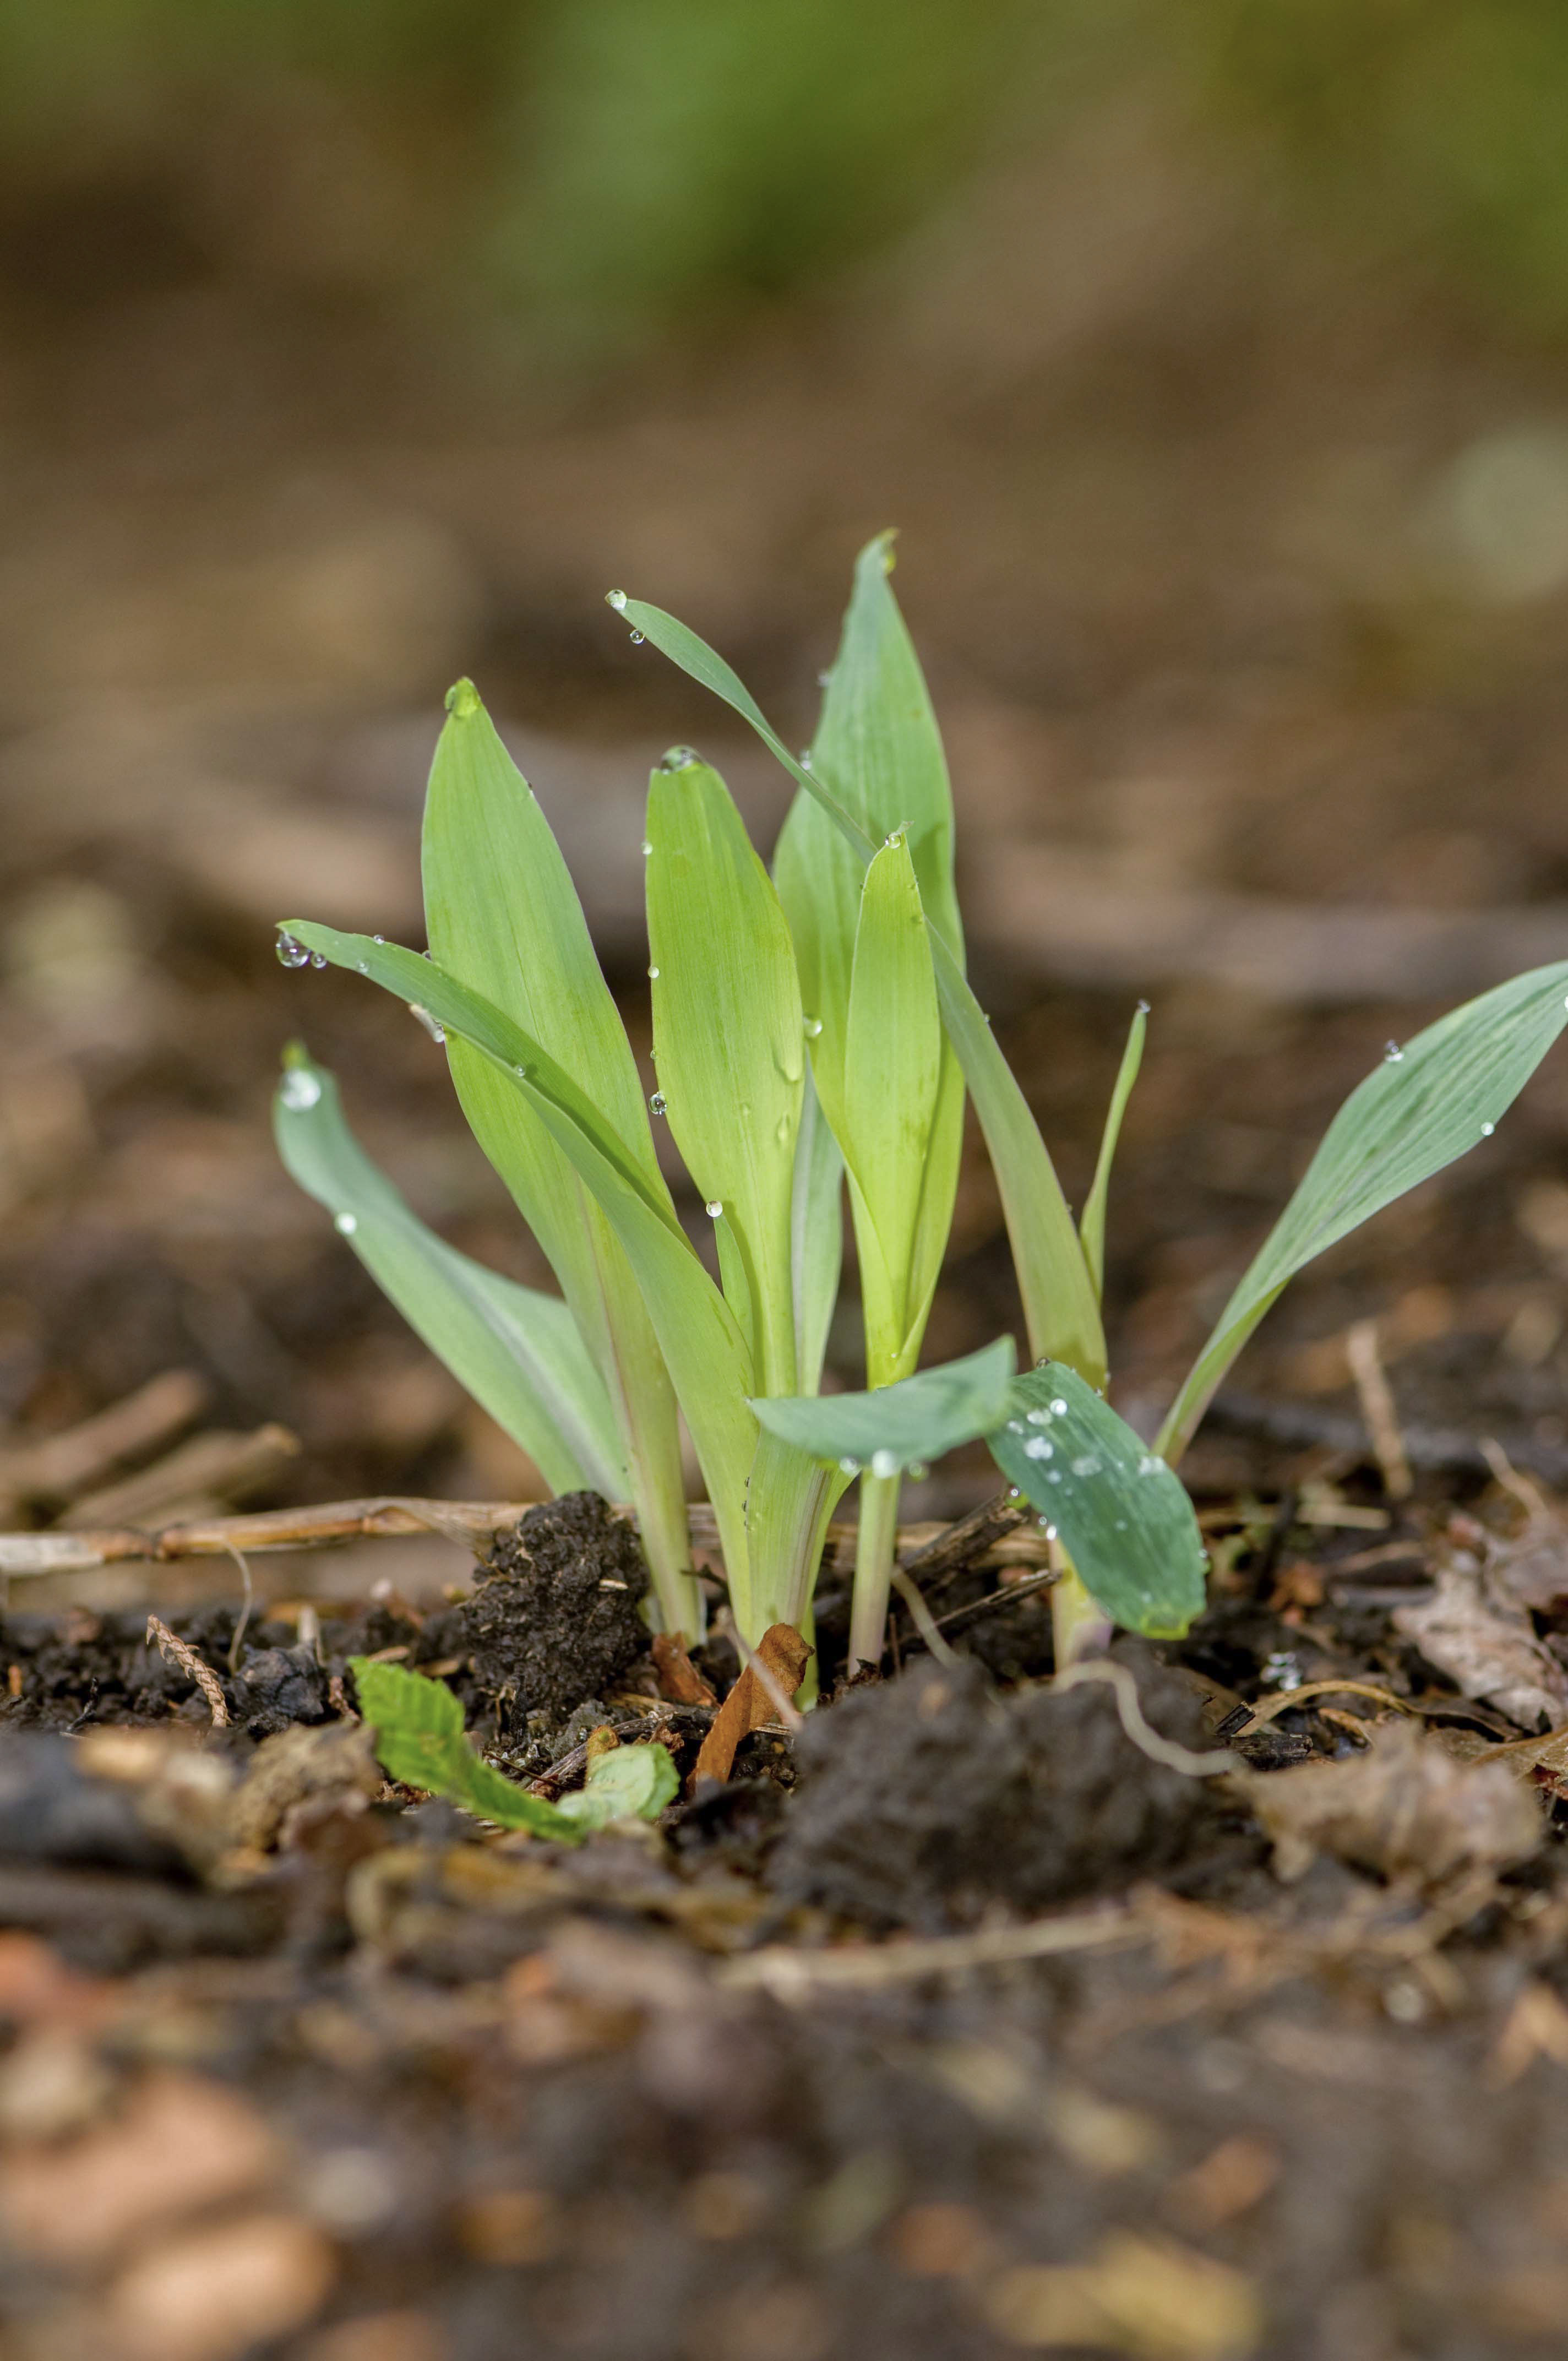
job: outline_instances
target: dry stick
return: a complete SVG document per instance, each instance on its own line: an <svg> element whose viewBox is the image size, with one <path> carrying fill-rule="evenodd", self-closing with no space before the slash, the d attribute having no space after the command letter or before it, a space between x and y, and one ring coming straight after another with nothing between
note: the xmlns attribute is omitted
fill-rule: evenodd
<svg viewBox="0 0 1568 2361"><path fill-rule="evenodd" d="M1386 1494L1391 1500L1408 1499L1413 1488L1413 1479L1394 1398L1378 1348L1376 1320L1365 1319L1353 1323L1345 1334L1346 1354L1382 1477Z"/></svg>
<svg viewBox="0 0 1568 2361"><path fill-rule="evenodd" d="M192 1646L181 1639L154 1613L148 1618L147 1642L155 1642L165 1660L174 1662L195 1683L209 1705L214 1728L227 1727L229 1719L225 1698L218 1677Z"/></svg>
<svg viewBox="0 0 1568 2361"><path fill-rule="evenodd" d="M1502 1446L1493 1439L1482 1438L1479 1446L1497 1484L1523 1506L1532 1525L1552 1523L1552 1511L1539 1488L1516 1470Z"/></svg>
<svg viewBox="0 0 1568 2361"><path fill-rule="evenodd" d="M1153 1939L1157 1930L1125 1905L1119 1905L1091 1912L1036 1921L1019 1927L989 1928L969 1935L894 1941L883 1945L852 1944L813 1952L778 1945L729 1960L718 1968L716 1981L733 1988L763 1988L784 2003L800 2003L825 1989L872 1989L938 1974L961 1973L976 1968L1088 1949L1133 1945Z"/></svg>
<svg viewBox="0 0 1568 2361"><path fill-rule="evenodd" d="M40 1441L0 1447L0 1495L14 1499L68 1499L93 1488L125 1462L143 1457L173 1440L201 1414L208 1400L204 1380L191 1371L177 1369L162 1373L107 1409L67 1431Z"/></svg>
<svg viewBox="0 0 1568 2361"><path fill-rule="evenodd" d="M1310 1683L1280 1694L1265 1704L1249 1708L1249 1719L1235 1732L1237 1736L1245 1735L1314 1697L1324 1694L1346 1694L1365 1697L1413 1718L1423 1718L1424 1709L1382 1687L1359 1681L1327 1679Z"/></svg>
<svg viewBox="0 0 1568 2361"><path fill-rule="evenodd" d="M313 1506L179 1522L152 1532L130 1527L0 1533L0 1575L29 1576L93 1570L110 1564L176 1560L226 1553L233 1545L252 1554L323 1548L358 1540L436 1533L465 1548L490 1541L498 1531L514 1524L536 1503L452 1501L405 1496L374 1496ZM900 1529L900 1547L921 1541L910 1563L927 1564L925 1552L962 1540L968 1552L966 1527L976 1527L974 1554L982 1556L994 1547L1004 1563L1038 1564L1034 1533L1008 1536L1008 1529L1024 1520L1013 1515L988 1538L979 1541L979 1521L998 1508L992 1503L934 1538L923 1524ZM687 1512L693 1543L709 1548L718 1546L717 1521L707 1503L692 1503ZM823 1563L853 1554L855 1527L836 1523L828 1528Z"/></svg>
<svg viewBox="0 0 1568 2361"><path fill-rule="evenodd" d="M1151 1728L1143 1713L1135 1682L1125 1666L1103 1658L1075 1662L1058 1674L1049 1685L1054 1693L1091 1681L1110 1684L1115 1695L1119 1715L1125 1735L1146 1756L1188 1777L1211 1777L1240 1767L1240 1758L1227 1750L1193 1752L1162 1736Z"/></svg>
<svg viewBox="0 0 1568 2361"><path fill-rule="evenodd" d="M228 1552L239 1568L244 1587L244 1605L232 1639L228 1654L228 1669L231 1676L237 1673L240 1644L253 1613L255 1603L254 1585L247 1561L237 1546L230 1543Z"/></svg>
<svg viewBox="0 0 1568 2361"><path fill-rule="evenodd" d="M1029 1502L1014 1499L1011 1491L1004 1491L986 1500L936 1535L902 1561L905 1574L931 1581L962 1568L985 1553L996 1541L1027 1521L1032 1512Z"/></svg>
<svg viewBox="0 0 1568 2361"><path fill-rule="evenodd" d="M971 1624L998 1610L1034 1595L1054 1585L1060 1578L1053 1567L1016 1583L1003 1586L981 1598L951 1610L935 1620L938 1631L945 1631L960 1624Z"/></svg>

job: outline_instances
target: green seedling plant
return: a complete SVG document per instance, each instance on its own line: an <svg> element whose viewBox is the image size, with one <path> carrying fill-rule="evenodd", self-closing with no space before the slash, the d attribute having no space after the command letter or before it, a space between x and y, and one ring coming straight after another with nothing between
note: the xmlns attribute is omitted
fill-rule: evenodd
<svg viewBox="0 0 1568 2361"><path fill-rule="evenodd" d="M644 847L656 1089L649 1100L549 823L466 681L455 688L431 774L422 844L428 950L289 918L279 941L285 963L342 966L404 999L444 1045L462 1110L556 1275L558 1298L504 1280L436 1237L364 1155L345 1121L334 1080L298 1046L288 1050L274 1115L282 1157L426 1343L529 1454L555 1491L587 1486L632 1506L652 1579L652 1616L691 1642L703 1631L702 1596L692 1570L678 1437L684 1417L713 1508L734 1619L748 1645L777 1621L806 1629L827 1521L850 1481L861 1483L850 1659L881 1659L902 1482L908 1470L980 1437L1054 1541L1058 1661L1095 1642L1113 1622L1158 1637L1180 1634L1204 1605L1205 1554L1176 1466L1218 1384L1291 1276L1336 1240L1488 1136L1568 1021L1568 961L1532 971L1467 1004L1386 1057L1341 1108L1280 1219L1243 1277L1155 1440L1146 1443L1109 1406L1102 1303L1108 1194L1121 1121L1144 1051L1146 1011L1135 1015L1082 1217L1075 1223L1036 1122L968 982L953 873L953 806L938 721L890 584L891 536L863 550L812 746L794 755L728 664L674 616L615 591L609 602L632 630L748 722L796 784L770 877L718 772L679 747L651 773ZM953 1213L966 1095L985 1137L1009 1232L1031 1366L1019 1374L1010 1338L937 1369L917 1367ZM845 1200L854 1230L865 1351L862 1390L823 1393L824 1353L840 1283ZM711 1225L712 1268L682 1226L656 1151L652 1123L666 1123Z"/></svg>
<svg viewBox="0 0 1568 2361"><path fill-rule="evenodd" d="M571 1844L619 1819L654 1820L678 1793L679 1778L671 1754L660 1742L609 1746L589 1763L584 1786L552 1803L510 1781L478 1753L465 1735L463 1705L444 1684L391 1664L360 1656L349 1659L361 1711L372 1732L377 1758L391 1777L422 1791L438 1795L494 1824Z"/></svg>

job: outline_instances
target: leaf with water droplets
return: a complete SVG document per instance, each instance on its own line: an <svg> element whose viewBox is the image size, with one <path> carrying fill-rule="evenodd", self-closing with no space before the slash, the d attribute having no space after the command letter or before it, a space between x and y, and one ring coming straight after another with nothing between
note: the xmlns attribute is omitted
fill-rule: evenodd
<svg viewBox="0 0 1568 2361"><path fill-rule="evenodd" d="M1158 1447L1174 1461L1188 1444L1212 1396L1251 1334L1295 1272L1365 1220L1488 1137L1567 1025L1568 961L1530 971L1460 1006L1407 1043L1398 1059L1384 1058L1338 1112L1282 1215L1238 1284L1161 1430Z"/></svg>
<svg viewBox="0 0 1568 2361"><path fill-rule="evenodd" d="M931 835L916 825L914 851L931 930L933 961L943 1021L985 1135L1006 1216L1033 1353L1053 1351L1094 1378L1104 1374L1105 1348L1098 1301L1069 1211L1035 1119L964 974L961 946L948 940L936 915L939 903L921 863ZM870 862L887 828L911 817L912 805L878 814L874 836L849 800L849 782L827 777L827 744L820 732L811 770L803 769L730 666L678 619L645 602L628 599L625 610L663 654L740 713L825 815L861 870ZM829 680L829 703L838 692L857 611L869 622L867 673L908 641L885 579L890 559L884 535L861 553L844 642ZM823 1017L826 1042L828 1011L812 998L811 979L827 952L811 950L806 932L813 871L806 862L806 893L797 898L780 863L780 884L797 939L808 1005ZM933 1191L930 1215L921 1215L921 1251L933 1286L952 1210ZM944 1106L937 1129L955 1158L962 1093L943 1081ZM852 924L833 929L840 963L847 973ZM924 683L917 695L927 715Z"/></svg>
<svg viewBox="0 0 1568 2361"><path fill-rule="evenodd" d="M471 681L455 685L430 775L421 844L428 939L433 961L499 1009L543 1048L605 1118L650 1202L664 1197L636 1063L595 952L576 891L542 807L499 738ZM448 1049L453 1080L468 1123L545 1253L616 1404L631 1489L667 1620L696 1629L674 1394L641 1290L605 1212L585 1194L571 1159L529 1100L469 1044L455 1037ZM522 1050L510 1063L532 1062Z"/></svg>
<svg viewBox="0 0 1568 2361"><path fill-rule="evenodd" d="M426 1227L360 1148L344 1117L334 1078L297 1047L290 1050L275 1102L274 1130L282 1161L300 1186L333 1213L335 1227L421 1338L535 1463L554 1492L590 1487L623 1498L628 1481L609 1398L565 1302L507 1280L464 1256Z"/></svg>
<svg viewBox="0 0 1568 2361"><path fill-rule="evenodd" d="M1154 1637L1176 1636L1186 1631L1205 1604L1205 1555L1192 1505L1179 1477L1092 1388L1064 1364L1048 1363L1018 1378L1009 1390L1008 1415L986 1439L1003 1474L1052 1521L1083 1583L1105 1614L1125 1628Z"/></svg>
<svg viewBox="0 0 1568 2361"><path fill-rule="evenodd" d="M789 930L778 898L721 777L708 766L693 759L651 774L646 830L654 850L645 873L654 1037L672 1134L714 1220L724 1214L731 1250L724 1269L726 1292L734 1303L733 1277L739 1277L745 1301L734 1306L752 1341L757 1366L749 1391L793 1393L796 1385L790 1225L792 1181L806 1061L800 994Z"/></svg>
<svg viewBox="0 0 1568 2361"><path fill-rule="evenodd" d="M1004 1337L973 1354L883 1388L862 1392L754 1400L751 1407L768 1431L824 1463L853 1464L889 1476L914 1461L927 1461L989 1432L1006 1417L1016 1356L1012 1338ZM879 1455L889 1455L880 1466L875 1465Z"/></svg>

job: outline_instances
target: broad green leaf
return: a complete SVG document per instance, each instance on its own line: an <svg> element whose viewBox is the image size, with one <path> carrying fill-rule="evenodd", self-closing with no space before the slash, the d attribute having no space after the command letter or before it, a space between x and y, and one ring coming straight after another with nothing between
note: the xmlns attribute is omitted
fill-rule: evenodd
<svg viewBox="0 0 1568 2361"><path fill-rule="evenodd" d="M1072 1219L1037 1126L950 947L932 926L933 959L941 1013L985 1135L1006 1217L1033 1352L1061 1356L1096 1381L1103 1376L1106 1352L1099 1309ZM616 594L611 603L653 644L748 721L792 776L822 807L864 866L873 857L877 845L827 777L801 764L779 738L731 668L684 624L656 607Z"/></svg>
<svg viewBox="0 0 1568 2361"><path fill-rule="evenodd" d="M752 1408L769 1432L820 1461L835 1461L847 1476L868 1469L878 1477L892 1477L909 1464L932 1459L1003 1424L1012 1398L1015 1354L1012 1338L1004 1337L973 1354L888 1386L865 1392L753 1401Z"/></svg>
<svg viewBox="0 0 1568 2361"><path fill-rule="evenodd" d="M1334 1118L1284 1213L1234 1292L1161 1430L1156 1448L1174 1462L1185 1448L1216 1388L1254 1330L1296 1271L1368 1218L1488 1137L1568 1023L1568 961L1530 971L1454 1010L1384 1060L1354 1091Z"/></svg>
<svg viewBox="0 0 1568 2361"><path fill-rule="evenodd" d="M627 1477L609 1396L565 1304L487 1270L430 1231L366 1155L344 1119L336 1080L296 1045L285 1055L285 1072L274 1102L274 1131L282 1159L296 1182L333 1213L337 1230L426 1345L536 1463L554 1491L594 1488L614 1499L626 1497Z"/></svg>
<svg viewBox="0 0 1568 2361"><path fill-rule="evenodd" d="M1154 1637L1179 1636L1205 1604L1205 1556L1191 1501L1175 1474L1075 1371L1062 1364L1048 1363L1018 1378L1011 1389L1008 1417L986 1440L1001 1469L1053 1526L1084 1585L1106 1614L1125 1628Z"/></svg>
<svg viewBox="0 0 1568 2361"><path fill-rule="evenodd" d="M907 834L925 912L961 962L963 944L953 875L953 813L945 754L919 664L889 585L892 535L883 533L861 551L836 661L828 677L821 718L806 767L830 786L873 846L900 829ZM775 873L796 945L806 1011L820 1029L812 1038L813 1061L825 1104L838 1121L842 1094L849 997L864 860L812 789L802 788L787 816L775 855Z"/></svg>
<svg viewBox="0 0 1568 2361"><path fill-rule="evenodd" d="M706 1202L721 1206L729 1238L746 1275L758 1391L791 1393L796 1382L791 1258L791 1199L806 1060L800 994L790 932L776 895L718 774L681 750L652 774L648 796L646 884L655 1060L672 1134Z"/></svg>
<svg viewBox="0 0 1568 2361"><path fill-rule="evenodd" d="M910 1325L909 1284L941 1066L943 1042L928 939L908 843L895 833L864 871L846 1027L843 1098L838 1127L855 1204L868 1345L868 1377L872 1385L886 1385L903 1375Z"/></svg>
<svg viewBox="0 0 1568 2361"><path fill-rule="evenodd" d="M349 1659L361 1712L373 1730L376 1756L393 1779L437 1795L496 1824L576 1844L585 1831L577 1820L515 1784L479 1756L466 1736L462 1703L443 1682L415 1674L400 1665L359 1656Z"/></svg>
<svg viewBox="0 0 1568 2361"><path fill-rule="evenodd" d="M654 1199L663 1191L635 1060L597 960L576 890L543 810L501 742L470 682L453 689L427 791L421 855L431 957L535 1039L604 1116ZM601 1209L584 1192L577 1171L534 1108L475 1049L456 1038L448 1046L454 1082L471 1127L540 1242L612 1396L645 1545L667 1620L695 1620L674 1396L643 1299Z"/></svg>
<svg viewBox="0 0 1568 2361"><path fill-rule="evenodd" d="M1080 1236L1097 1299L1102 1299L1105 1229L1109 1185L1124 1112L1140 1069L1146 1029L1147 1004L1140 1002L1135 1014L1109 1105L1094 1176L1080 1222Z"/></svg>
<svg viewBox="0 0 1568 2361"><path fill-rule="evenodd" d="M556 1808L565 1817L590 1828L601 1828L614 1821L636 1818L653 1822L679 1792L679 1775L667 1748L661 1743L634 1742L617 1746L598 1756L590 1765L583 1789L560 1796Z"/></svg>
<svg viewBox="0 0 1568 2361"><path fill-rule="evenodd" d="M830 1323L837 1300L842 1258L842 1155L824 1115L808 1065L806 1076L792 1196L791 1248L796 1346L796 1383L802 1391L814 1392L819 1386Z"/></svg>
<svg viewBox="0 0 1568 2361"><path fill-rule="evenodd" d="M411 950L306 921L285 921L287 931L308 949L428 1011L449 1033L482 1050L541 1117L605 1213L637 1276L701 1461L731 1576L747 1564L743 1502L758 1431L745 1402L751 1358L733 1315L681 1228L662 1180L651 1182L610 1126L543 1047L478 994Z"/></svg>

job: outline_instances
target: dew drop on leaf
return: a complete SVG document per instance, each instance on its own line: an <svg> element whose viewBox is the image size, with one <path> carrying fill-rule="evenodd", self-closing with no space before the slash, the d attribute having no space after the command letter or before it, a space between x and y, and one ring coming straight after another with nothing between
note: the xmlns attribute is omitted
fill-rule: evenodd
<svg viewBox="0 0 1568 2361"><path fill-rule="evenodd" d="M861 1463L852 1457L844 1455L839 1462L839 1471L847 1476L852 1477L861 1474Z"/></svg>
<svg viewBox="0 0 1568 2361"><path fill-rule="evenodd" d="M651 1097L649 1103L651 1110L656 1116L665 1115L667 1103L663 1093L656 1091Z"/></svg>
<svg viewBox="0 0 1568 2361"><path fill-rule="evenodd" d="M1384 1063L1388 1064L1402 1062L1405 1055L1403 1049L1397 1041L1390 1040L1386 1045L1384 1052Z"/></svg>
<svg viewBox="0 0 1568 2361"><path fill-rule="evenodd" d="M805 1033L808 1038L815 1038L821 1035L823 1028L823 1021L817 1016L806 1016L803 1021Z"/></svg>
<svg viewBox="0 0 1568 2361"><path fill-rule="evenodd" d="M291 1068L285 1072L280 1086L280 1097L282 1104L291 1111L304 1112L316 1105L322 1097L322 1086L314 1074L302 1068Z"/></svg>
<svg viewBox="0 0 1568 2361"><path fill-rule="evenodd" d="M884 1480L898 1475L900 1463L897 1453L883 1447L873 1452L871 1463L872 1476Z"/></svg>
<svg viewBox="0 0 1568 2361"><path fill-rule="evenodd" d="M1494 1136L1496 1129L1496 1125L1491 1122L1486 1122L1481 1127L1481 1136L1486 1138Z"/></svg>
<svg viewBox="0 0 1568 2361"><path fill-rule="evenodd" d="M661 971L658 966L651 964L647 970L647 974L650 980L659 980Z"/></svg>
<svg viewBox="0 0 1568 2361"><path fill-rule="evenodd" d="M621 589L613 589L607 594L607 602L617 611L623 610L627 603L627 594Z"/></svg>
<svg viewBox="0 0 1568 2361"><path fill-rule="evenodd" d="M311 964L313 969L317 971L323 970L328 963L326 954L318 951L311 954Z"/></svg>
<svg viewBox="0 0 1568 2361"><path fill-rule="evenodd" d="M1065 1398L1058 1397L1052 1400L1049 1405L1051 1411L1057 1415L1064 1415L1069 1408Z"/></svg>
<svg viewBox="0 0 1568 2361"><path fill-rule="evenodd" d="M645 838L641 842L641 854L644 859L650 858L654 851L651 840Z"/></svg>
<svg viewBox="0 0 1568 2361"><path fill-rule="evenodd" d="M276 952L280 963L289 969L298 969L309 963L311 955L307 949L286 931L280 929L277 937Z"/></svg>
<svg viewBox="0 0 1568 2361"><path fill-rule="evenodd" d="M334 1228L341 1235L346 1236L354 1235L357 1228L357 1221L356 1215L348 1212L338 1213L334 1219Z"/></svg>
<svg viewBox="0 0 1568 2361"><path fill-rule="evenodd" d="M706 1202L705 1210L710 1218L717 1220L722 1216L724 1210L722 1201L714 1200Z"/></svg>

